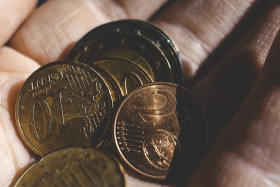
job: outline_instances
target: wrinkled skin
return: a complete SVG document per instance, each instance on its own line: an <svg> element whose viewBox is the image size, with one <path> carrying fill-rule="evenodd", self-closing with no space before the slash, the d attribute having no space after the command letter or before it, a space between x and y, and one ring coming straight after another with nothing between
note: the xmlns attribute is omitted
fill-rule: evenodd
<svg viewBox="0 0 280 187"><path fill-rule="evenodd" d="M25 146L16 129L14 117L14 107L17 95L25 79L35 70L42 65L65 58L73 46L83 35L96 26L114 20L129 18L148 20L152 17L151 21L167 32L177 45L181 55L186 86L191 87L192 91L202 100L208 112L210 140L209 150L190 178L184 182L186 186L280 186L280 135L280 85L280 37L277 33L280 26L280 8L277 1L261 0L237 0L233 1L223 0L183 0L169 3L161 9L167 0L139 1L117 0L50 0L36 9L36 0L1 0L0 5L0 117L0 186L9 186L22 171L34 160L35 155ZM167 184L154 183L128 176L128 186L158 186Z"/></svg>

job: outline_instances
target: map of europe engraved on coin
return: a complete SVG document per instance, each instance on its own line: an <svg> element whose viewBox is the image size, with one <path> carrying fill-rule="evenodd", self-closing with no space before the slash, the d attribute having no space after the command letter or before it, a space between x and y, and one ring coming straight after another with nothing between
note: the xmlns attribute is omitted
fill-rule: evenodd
<svg viewBox="0 0 280 187"><path fill-rule="evenodd" d="M109 89L101 76L93 69L83 64L66 61L62 62L54 62L40 68L31 75L27 80L20 91L16 105L16 121L20 134L29 147L35 152L40 155L44 154L59 148L80 145L93 145L97 146L100 142L107 128L110 118L112 106L112 100Z"/></svg>
<svg viewBox="0 0 280 187"><path fill-rule="evenodd" d="M182 87L171 83L151 83L143 86L137 89L127 96L120 106L117 112L114 125L114 140L120 155L124 162L136 171L150 178L164 180L168 173L175 154L182 152L186 150L190 156L193 152L191 144L202 146L206 145L207 139L207 123L204 110L193 96Z"/></svg>
<svg viewBox="0 0 280 187"><path fill-rule="evenodd" d="M95 149L89 148L72 147L70 148L59 150L51 153L45 156L40 160L32 164L19 178L16 182L14 186L20 187L29 186L94 186L113 187L111 186L120 187L124 187L126 182L122 167L115 158L108 154L104 152Z"/></svg>

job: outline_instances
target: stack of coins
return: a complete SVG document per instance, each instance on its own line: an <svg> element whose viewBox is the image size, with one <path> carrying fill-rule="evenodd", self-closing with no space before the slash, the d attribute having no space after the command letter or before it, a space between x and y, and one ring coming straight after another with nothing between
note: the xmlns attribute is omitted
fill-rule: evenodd
<svg viewBox="0 0 280 187"><path fill-rule="evenodd" d="M25 82L19 94L16 104L16 119L17 127L22 138L29 148L37 154L43 157L27 169L15 184L19 186L30 185L47 185L51 184L88 186L100 184L110 186L109 180L116 180L117 186L124 186L125 182L123 170L119 163L110 155L118 152L116 156L129 168L147 178L158 180L166 180L172 172L170 168L176 168L180 158L185 158L181 162L191 168L197 155L201 153L207 142L207 123L203 106L195 96L185 88L179 85L183 83L182 69L177 48L166 34L158 28L149 23L137 20L121 20L100 26L87 33L74 47L69 56L68 60L50 63L36 70ZM34 172L38 173L38 177L31 177ZM79 146L92 147L86 149L79 148ZM107 152L99 151L106 148Z"/></svg>

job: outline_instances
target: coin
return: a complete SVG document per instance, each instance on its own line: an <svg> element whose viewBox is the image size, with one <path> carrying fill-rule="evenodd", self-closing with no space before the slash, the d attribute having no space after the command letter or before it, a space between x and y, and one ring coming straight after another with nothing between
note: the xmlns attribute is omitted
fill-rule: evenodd
<svg viewBox="0 0 280 187"><path fill-rule="evenodd" d="M207 141L208 131L206 115L203 107L197 98L189 91L185 88L176 84L170 83L158 82L145 85L135 90L124 99L118 108L114 122L113 132L115 145L121 158L130 168L143 175L152 179L165 180L170 170L171 166L177 158L182 157L187 160L196 156L200 149L205 148ZM193 160L190 159L185 167L191 167Z"/></svg>
<svg viewBox="0 0 280 187"><path fill-rule="evenodd" d="M118 105L120 101L123 97L123 93L121 89L118 85L118 83L116 79L107 71L101 67L97 66L99 65L91 64L90 67L92 68L100 74L104 80L108 87L110 91L110 95L112 96L113 100L113 107L114 109Z"/></svg>
<svg viewBox="0 0 280 187"><path fill-rule="evenodd" d="M61 61L48 64L38 69L27 79L19 93L16 104L16 119L17 127L21 136L27 145L37 154L42 155L60 148L80 145L87 146L98 146L101 142L110 122L114 100L108 85L101 75L94 69L84 64L67 61Z"/></svg>
<svg viewBox="0 0 280 187"><path fill-rule="evenodd" d="M183 76L181 59L180 58L178 49L175 44L171 39L165 32L155 25L145 21L133 19L128 19L126 20L121 20L116 24L123 25L128 25L131 27L135 28L135 32L140 32L142 36L144 36L148 39L152 41L154 43L160 48L162 52L169 62L174 80L173 82L180 84L183 82Z"/></svg>
<svg viewBox="0 0 280 187"><path fill-rule="evenodd" d="M152 82L152 81L145 72L140 69L139 67L128 61L123 59L113 58L108 58L106 59L100 60L96 62L93 62L93 64L101 68L110 74L110 76L114 78L119 87L122 91L123 96L127 95L129 93L140 86Z"/></svg>
<svg viewBox="0 0 280 187"><path fill-rule="evenodd" d="M115 109L119 104L119 103L123 98L124 95L121 89L118 84L120 82L117 82L118 80L102 68L102 62L100 66L99 67L97 62L97 64L91 64L90 66L100 74L106 83L110 91L110 95L112 96L113 100L113 104L112 106L113 110L112 110L110 115L113 116ZM104 148L112 144L112 127L111 120L110 122L103 137L102 137L100 142L96 147ZM138 85L133 85L136 86Z"/></svg>
<svg viewBox="0 0 280 187"><path fill-rule="evenodd" d="M118 161L108 153L98 150L91 148L84 148L74 147L60 150L53 152L43 157L38 161L32 164L19 178L15 183L14 187L37 186L82 186L87 187L85 186L123 187L125 186L126 181L122 167Z"/></svg>
<svg viewBox="0 0 280 187"><path fill-rule="evenodd" d="M179 66L180 61L172 63L171 60L170 55L167 55L169 60L160 48L165 48L164 52L168 51L167 46L163 43L167 43L170 49L174 46L168 44L172 42L162 42L161 38L165 38L165 35L160 34L160 32L156 32L148 27L140 21L124 20L122 21L117 21L102 25L92 30L79 40L70 53L68 58L88 64L106 57L114 57L124 59L132 62L144 70L152 81L158 81L175 82L182 83L182 71ZM141 33L155 33L151 36L157 36L158 46L151 39L147 38L149 35L146 36ZM178 59L176 51L171 54L175 56L174 59Z"/></svg>

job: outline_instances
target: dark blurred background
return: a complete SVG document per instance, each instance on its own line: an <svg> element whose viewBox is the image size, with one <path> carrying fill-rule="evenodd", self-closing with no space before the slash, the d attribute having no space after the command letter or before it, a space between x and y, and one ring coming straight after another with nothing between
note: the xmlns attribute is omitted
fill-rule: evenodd
<svg viewBox="0 0 280 187"><path fill-rule="evenodd" d="M38 0L38 2L37 7L41 5L47 1L48 0Z"/></svg>

